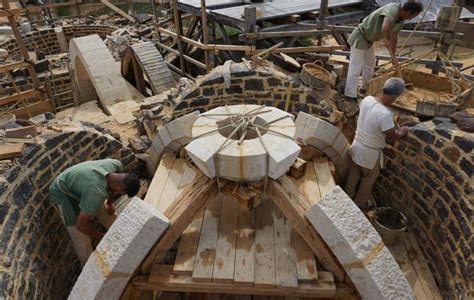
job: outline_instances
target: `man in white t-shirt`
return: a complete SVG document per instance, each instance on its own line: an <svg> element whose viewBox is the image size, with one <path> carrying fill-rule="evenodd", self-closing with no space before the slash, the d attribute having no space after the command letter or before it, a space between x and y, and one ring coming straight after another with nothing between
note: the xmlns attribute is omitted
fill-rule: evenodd
<svg viewBox="0 0 474 300"><path fill-rule="evenodd" d="M383 166L383 155L382 150L385 146L386 142L392 143L396 140L405 136L408 132L408 127L404 126L397 128L394 123L392 113L387 107L395 101L405 90L405 84L403 80L396 77L388 79L384 84L382 97L366 96L360 103L360 109L355 137L350 149L350 154L352 159L348 177L344 188L346 192L360 208L365 208L373 203L373 199L371 195L372 187Z"/></svg>

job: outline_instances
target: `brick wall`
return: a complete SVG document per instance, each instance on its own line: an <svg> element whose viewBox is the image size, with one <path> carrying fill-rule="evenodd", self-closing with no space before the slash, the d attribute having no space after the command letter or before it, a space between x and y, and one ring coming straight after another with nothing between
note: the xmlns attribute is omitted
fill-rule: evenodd
<svg viewBox="0 0 474 300"><path fill-rule="evenodd" d="M259 68L249 71L247 67L243 64L233 63L230 68L230 85L226 86L224 82L225 66L219 66L203 77L197 80L196 84L186 89L178 96L176 105L174 109L173 115L177 117L184 115L196 110L203 112L224 105L247 104L257 104L277 107L280 109L296 114L301 111L316 115L331 122L335 122L335 116L332 107L324 99L323 92L312 92L308 89L284 74L271 68L267 69ZM324 92L332 92L328 90Z"/></svg>
<svg viewBox="0 0 474 300"><path fill-rule="evenodd" d="M112 157L121 160L127 169L134 167L136 163L135 157L130 149L124 148L121 143L107 135L94 131L93 130L42 135L43 141L38 144L31 144L25 147L22 157L14 159L14 166L0 174L0 226L1 238L0 299L3 293L7 299L65 299L80 272L79 264L65 228L47 198L49 185L54 177L69 166L87 160Z"/></svg>
<svg viewBox="0 0 474 300"><path fill-rule="evenodd" d="M416 235L445 298L455 299L468 292L474 280L474 263L472 251L474 247L472 214L473 210L473 198L472 187L474 134L461 131L447 119L441 118L416 125L405 139L398 142L395 147L386 147L385 152L386 165L375 187L376 198L404 212L410 221L410 228Z"/></svg>
<svg viewBox="0 0 474 300"><path fill-rule="evenodd" d="M55 32L53 28L42 28L37 31L33 31L24 35L23 40L27 48L31 50L39 50L47 55L58 54L62 52ZM116 30L117 28L111 26L99 25L67 25L62 28L68 43L70 39L88 35L97 34L104 40L105 36ZM0 43L0 48L8 50L10 54L17 57L21 54L14 38L12 38Z"/></svg>

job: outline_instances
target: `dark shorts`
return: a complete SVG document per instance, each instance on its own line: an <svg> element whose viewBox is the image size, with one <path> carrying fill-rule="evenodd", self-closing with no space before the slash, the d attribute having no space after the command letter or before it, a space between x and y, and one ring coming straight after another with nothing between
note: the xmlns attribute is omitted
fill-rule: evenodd
<svg viewBox="0 0 474 300"><path fill-rule="evenodd" d="M73 204L77 201L72 198L68 196L61 192L57 185L55 181L52 182L49 188L49 200L51 204L56 205L61 205L61 207L66 226L75 226L77 218L79 214L80 210L78 206Z"/></svg>

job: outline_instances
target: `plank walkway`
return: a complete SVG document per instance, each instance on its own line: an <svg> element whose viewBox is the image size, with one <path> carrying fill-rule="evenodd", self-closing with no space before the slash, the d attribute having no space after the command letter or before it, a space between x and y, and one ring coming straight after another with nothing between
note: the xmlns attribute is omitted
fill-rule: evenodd
<svg viewBox="0 0 474 300"><path fill-rule="evenodd" d="M261 13L257 17L257 21L271 20L297 14L302 14L319 11L320 5L320 1L314 0L295 0L291 1L283 0L273 0L272 2L254 3L248 4L241 0L230 0L222 1L212 0L206 2L206 6L209 11L208 15L210 19L231 25L235 25L241 27L245 24L243 16L245 7L256 6ZM180 0L178 3L178 9L193 14L198 14L200 7L200 0ZM363 0L330 0L328 6L329 9L347 6L362 4Z"/></svg>

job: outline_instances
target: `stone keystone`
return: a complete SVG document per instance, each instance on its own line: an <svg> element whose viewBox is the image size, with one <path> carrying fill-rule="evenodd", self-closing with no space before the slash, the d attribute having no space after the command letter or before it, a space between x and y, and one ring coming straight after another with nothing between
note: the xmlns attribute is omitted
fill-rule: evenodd
<svg viewBox="0 0 474 300"><path fill-rule="evenodd" d="M413 290L389 251L384 245L380 236L362 212L339 186L336 186L304 214L324 240L343 267L363 299L414 299Z"/></svg>
<svg viewBox="0 0 474 300"><path fill-rule="evenodd" d="M119 299L129 280L149 251L159 238L169 224L169 220L158 211L147 203L135 196L129 204L116 220L87 261L68 298L69 300L98 299L109 299L107 300Z"/></svg>

